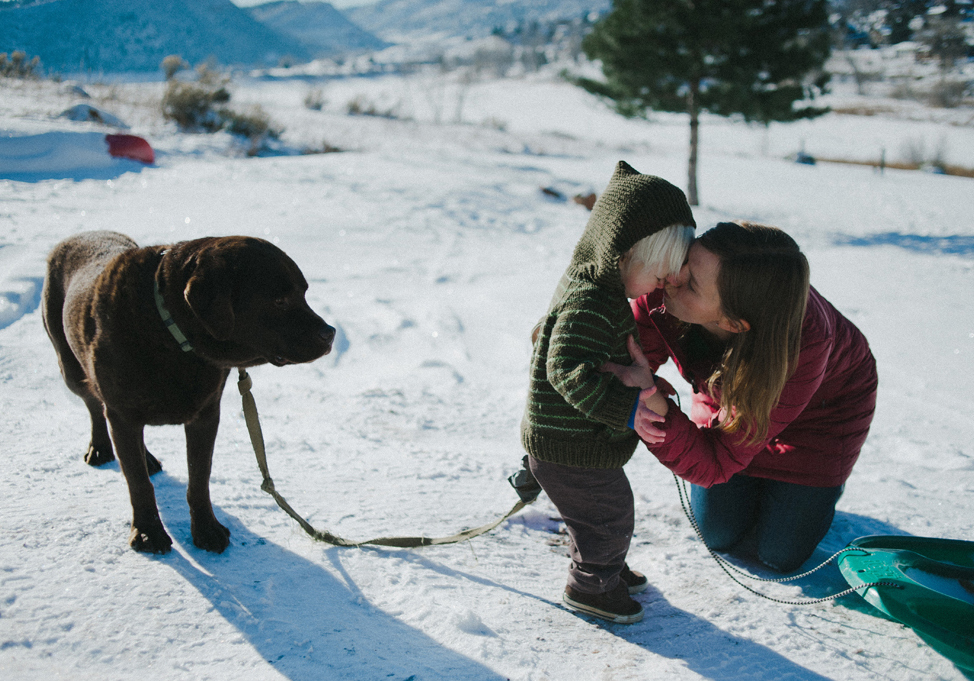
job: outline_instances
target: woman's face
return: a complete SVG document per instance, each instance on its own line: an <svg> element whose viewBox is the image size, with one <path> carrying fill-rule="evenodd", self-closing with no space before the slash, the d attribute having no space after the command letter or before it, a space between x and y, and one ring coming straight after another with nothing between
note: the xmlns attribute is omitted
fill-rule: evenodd
<svg viewBox="0 0 974 681"><path fill-rule="evenodd" d="M721 303L717 285L717 278L720 267L720 259L698 243L694 243L689 249L687 261L682 268L675 284L667 283L665 305L667 311L683 322L700 325L721 338L726 338L736 330L734 326L721 310Z"/></svg>

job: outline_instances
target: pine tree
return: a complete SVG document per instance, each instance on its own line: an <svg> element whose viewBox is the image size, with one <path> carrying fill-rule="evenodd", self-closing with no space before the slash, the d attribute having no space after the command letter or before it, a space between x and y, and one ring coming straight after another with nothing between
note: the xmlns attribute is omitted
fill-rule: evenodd
<svg viewBox="0 0 974 681"><path fill-rule="evenodd" d="M646 116L649 110L689 113L690 121L690 146L688 170L688 200L698 206L696 172L700 111L726 116L741 114L746 120L766 123L819 116L828 109L795 105L825 91L829 76L821 70L831 51L827 0L614 0L612 11L599 21L582 45L588 59L601 60L605 82L581 78L575 81L587 90L612 100L616 112L629 117Z"/></svg>

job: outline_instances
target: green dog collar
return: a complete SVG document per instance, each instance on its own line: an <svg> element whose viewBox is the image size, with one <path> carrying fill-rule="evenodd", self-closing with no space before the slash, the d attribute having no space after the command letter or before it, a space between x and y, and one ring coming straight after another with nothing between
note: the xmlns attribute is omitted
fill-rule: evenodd
<svg viewBox="0 0 974 681"><path fill-rule="evenodd" d="M165 308L164 301L159 289L158 281L154 279L154 294L157 309L163 321L167 328L184 352L192 351L193 347L176 323L167 309Z"/></svg>

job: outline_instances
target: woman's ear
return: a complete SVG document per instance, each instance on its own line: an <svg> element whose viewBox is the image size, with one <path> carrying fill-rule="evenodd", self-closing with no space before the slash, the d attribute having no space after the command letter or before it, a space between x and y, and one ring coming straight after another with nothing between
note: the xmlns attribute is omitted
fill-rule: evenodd
<svg viewBox="0 0 974 681"><path fill-rule="evenodd" d="M750 323L743 319L734 320L722 315L718 323L718 327L723 330L732 333L742 333L750 330Z"/></svg>

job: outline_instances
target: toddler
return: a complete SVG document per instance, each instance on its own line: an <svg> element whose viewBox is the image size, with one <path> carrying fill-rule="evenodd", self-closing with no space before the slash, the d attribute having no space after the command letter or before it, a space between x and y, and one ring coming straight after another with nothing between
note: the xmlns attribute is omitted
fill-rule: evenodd
<svg viewBox="0 0 974 681"><path fill-rule="evenodd" d="M621 160L604 192L600 196L546 314L535 330L528 402L520 429L531 472L561 514L569 534L571 562L563 600L571 609L618 623L633 623L643 618L643 607L630 596L647 589L646 577L627 568L626 559L634 526L634 500L624 468L640 441L631 424L639 400L662 416L666 414L666 402L652 384L629 388L612 373L599 372L604 362L631 364L629 347L636 329L629 301L663 286L667 276L679 274L696 226L683 191L661 178L639 173Z"/></svg>

